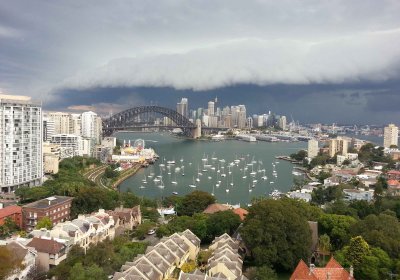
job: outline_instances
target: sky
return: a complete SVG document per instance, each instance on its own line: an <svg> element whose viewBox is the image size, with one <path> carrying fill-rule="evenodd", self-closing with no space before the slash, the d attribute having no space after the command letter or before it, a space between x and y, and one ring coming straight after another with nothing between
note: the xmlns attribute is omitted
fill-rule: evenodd
<svg viewBox="0 0 400 280"><path fill-rule="evenodd" d="M91 110L104 114L117 112L137 105L156 104L174 108L181 97L188 97L191 108L206 107L208 101L218 95L219 105L245 104L250 114L271 111L303 122L384 124L391 122L400 124L400 0L332 0L328 1L312 0L242 0L166 0L162 1L122 0L50 1L1 0L0 5L0 91L7 94L28 95L41 100L46 110L74 111Z"/></svg>

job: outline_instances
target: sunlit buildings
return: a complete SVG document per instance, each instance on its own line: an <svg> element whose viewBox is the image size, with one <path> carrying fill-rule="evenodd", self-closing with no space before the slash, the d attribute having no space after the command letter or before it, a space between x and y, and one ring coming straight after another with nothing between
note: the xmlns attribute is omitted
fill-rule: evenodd
<svg viewBox="0 0 400 280"><path fill-rule="evenodd" d="M188 118L189 116L188 103L188 99L186 98L182 98L180 102L177 103L177 112Z"/></svg>
<svg viewBox="0 0 400 280"><path fill-rule="evenodd" d="M330 139L329 142L329 156L332 157L333 157L338 153L342 155L347 155L348 149L349 140L346 138L342 137L338 137L335 139Z"/></svg>
<svg viewBox="0 0 400 280"><path fill-rule="evenodd" d="M393 124L390 124L384 128L384 147L387 148L388 148L393 145L398 145L398 127Z"/></svg>
<svg viewBox="0 0 400 280"><path fill-rule="evenodd" d="M314 139L310 139L308 142L308 158L312 159L313 158L317 156L319 151L318 142L318 141Z"/></svg>
<svg viewBox="0 0 400 280"><path fill-rule="evenodd" d="M21 186L33 186L38 185L42 182L43 168L42 145L43 134L42 133L42 112L41 103L32 101L30 97L22 96L0 95L0 141L1 145L0 150L0 186L2 192L10 192Z"/></svg>

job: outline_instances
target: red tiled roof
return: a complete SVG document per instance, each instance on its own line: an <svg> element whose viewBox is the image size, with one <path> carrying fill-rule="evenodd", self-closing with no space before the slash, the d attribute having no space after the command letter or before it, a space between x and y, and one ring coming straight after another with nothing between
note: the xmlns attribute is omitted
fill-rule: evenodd
<svg viewBox="0 0 400 280"><path fill-rule="evenodd" d="M389 186L395 186L399 185L399 181L397 180L388 180L387 183Z"/></svg>
<svg viewBox="0 0 400 280"><path fill-rule="evenodd" d="M325 267L326 268L316 268L310 269L302 259L300 261L292 275L290 280L324 280L328 279L333 280L355 280L354 277L350 276L350 273L347 271L332 257Z"/></svg>
<svg viewBox="0 0 400 280"><path fill-rule="evenodd" d="M243 221L248 213L248 211L242 208L237 208L233 210L234 213L238 215L239 215L240 219Z"/></svg>
<svg viewBox="0 0 400 280"><path fill-rule="evenodd" d="M53 239L46 239L38 238L34 237L27 245L29 247L33 247L39 252L51 254L56 254L60 252L65 246L64 244L58 242Z"/></svg>
<svg viewBox="0 0 400 280"><path fill-rule="evenodd" d="M22 207L14 205L10 205L12 206L8 206L2 209L0 209L0 218L4 218L17 213L21 214L22 212Z"/></svg>
<svg viewBox="0 0 400 280"><path fill-rule="evenodd" d="M400 171L396 170L391 170L387 172L387 174L400 175Z"/></svg>
<svg viewBox="0 0 400 280"><path fill-rule="evenodd" d="M222 204L215 203L210 205L202 212L208 214L212 214L221 211L225 211L230 209L230 207L226 205Z"/></svg>

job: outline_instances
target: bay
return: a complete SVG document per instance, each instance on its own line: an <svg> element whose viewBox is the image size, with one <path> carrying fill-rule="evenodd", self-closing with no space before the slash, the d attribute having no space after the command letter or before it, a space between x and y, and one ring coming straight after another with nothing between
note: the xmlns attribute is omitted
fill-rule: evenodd
<svg viewBox="0 0 400 280"><path fill-rule="evenodd" d="M184 195L197 189L214 194L218 202L225 203L248 205L253 197L268 195L272 190L277 189L282 192L288 192L293 184L293 165L289 162L275 159L275 156L291 154L307 147L307 142L296 142L292 143L284 142L272 143L259 141L255 143L233 140L228 140L219 142L191 140L174 137L166 133L133 133L119 133L115 136L121 140L129 140L133 143L137 139L143 139L147 148L153 148L160 158L155 164L141 170L133 176L124 181L119 188L121 192L130 191L137 195L152 198L161 198L173 195L173 191L180 195ZM162 182L154 182L155 176L162 176L163 188L158 187ZM175 161L175 165L168 166L167 161ZM277 177L273 177L273 169L277 172ZM262 179L263 175L267 176L266 180ZM265 169L265 174L259 170ZM189 187L196 184L196 188ZM152 178L147 177L154 173ZM226 177L220 176L226 173ZM176 184L171 183L176 180ZM253 176L249 173L253 172Z"/></svg>

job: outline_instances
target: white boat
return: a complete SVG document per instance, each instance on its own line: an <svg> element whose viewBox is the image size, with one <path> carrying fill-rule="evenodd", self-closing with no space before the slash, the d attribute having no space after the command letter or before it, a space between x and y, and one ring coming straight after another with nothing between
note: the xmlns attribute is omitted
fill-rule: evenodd
<svg viewBox="0 0 400 280"><path fill-rule="evenodd" d="M171 184L176 185L177 185L177 182L175 181L171 181Z"/></svg>
<svg viewBox="0 0 400 280"><path fill-rule="evenodd" d="M271 181L268 183L272 184L275 182Z"/></svg>
<svg viewBox="0 0 400 280"><path fill-rule="evenodd" d="M161 167L164 167L166 165L162 163L158 165Z"/></svg>
<svg viewBox="0 0 400 280"><path fill-rule="evenodd" d="M171 193L174 195L178 195L178 192L175 191Z"/></svg>
<svg viewBox="0 0 400 280"><path fill-rule="evenodd" d="M182 169L180 167L176 167L175 170L175 172L178 172Z"/></svg>
<svg viewBox="0 0 400 280"><path fill-rule="evenodd" d="M248 178L247 177L246 175L241 177L244 179Z"/></svg>
<svg viewBox="0 0 400 280"><path fill-rule="evenodd" d="M172 161L167 161L168 166L169 165L173 165L176 164L175 160L170 160Z"/></svg>
<svg viewBox="0 0 400 280"><path fill-rule="evenodd" d="M208 176L209 181L211 179L213 178L210 176Z"/></svg>
<svg viewBox="0 0 400 280"><path fill-rule="evenodd" d="M200 180L197 176L196 181L199 182L200 182Z"/></svg>
<svg viewBox="0 0 400 280"><path fill-rule="evenodd" d="M220 185L218 182L215 186L218 188Z"/></svg>
<svg viewBox="0 0 400 280"><path fill-rule="evenodd" d="M267 176L263 176L261 177L263 180L267 180Z"/></svg>
<svg viewBox="0 0 400 280"><path fill-rule="evenodd" d="M138 188L142 189L147 188L145 186L141 186Z"/></svg>
<svg viewBox="0 0 400 280"><path fill-rule="evenodd" d="M195 182L194 176L193 178L193 184L190 184L189 187L194 188L196 188L196 186L194 182Z"/></svg>
<svg viewBox="0 0 400 280"><path fill-rule="evenodd" d="M224 173L220 175L222 176L220 177L226 177L226 174Z"/></svg>
<svg viewBox="0 0 400 280"><path fill-rule="evenodd" d="M300 172L296 171L292 171L292 174L296 176L300 176L303 174Z"/></svg>
<svg viewBox="0 0 400 280"><path fill-rule="evenodd" d="M225 161L225 159L220 159L219 161L222 163L226 162Z"/></svg>
<svg viewBox="0 0 400 280"><path fill-rule="evenodd" d="M181 157L180 162L183 162L185 160L182 158Z"/></svg>
<svg viewBox="0 0 400 280"><path fill-rule="evenodd" d="M253 180L254 185L256 182L257 184L257 180Z"/></svg>
<svg viewBox="0 0 400 280"><path fill-rule="evenodd" d="M158 178L156 178L152 181L157 182L155 183L162 181Z"/></svg>
<svg viewBox="0 0 400 280"><path fill-rule="evenodd" d="M211 167L211 170L215 170L216 168L215 167Z"/></svg>
<svg viewBox="0 0 400 280"><path fill-rule="evenodd" d="M226 192L229 193L229 189L226 189Z"/></svg>

